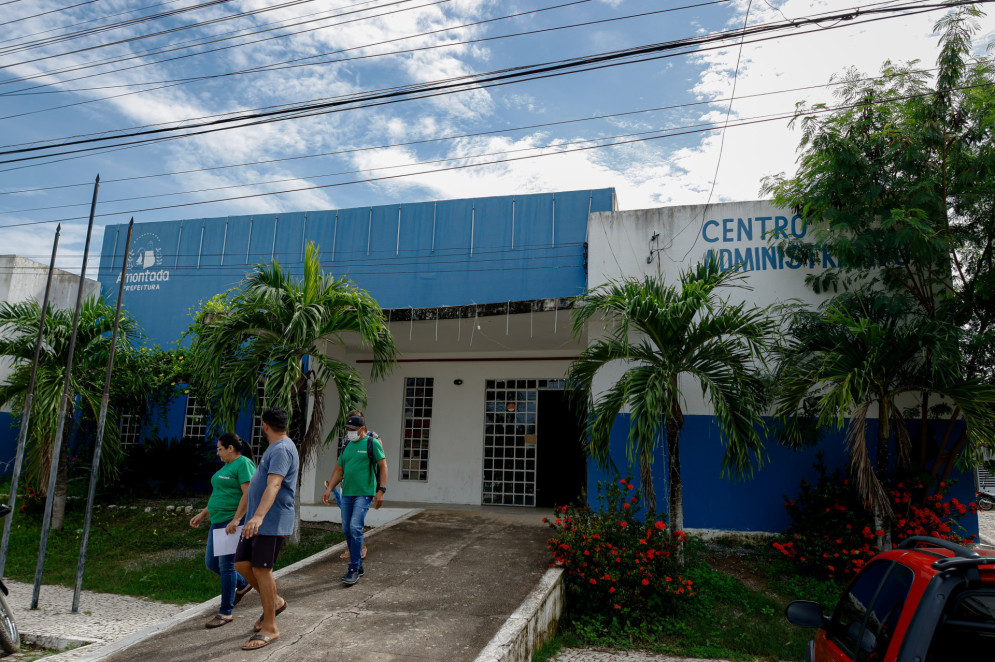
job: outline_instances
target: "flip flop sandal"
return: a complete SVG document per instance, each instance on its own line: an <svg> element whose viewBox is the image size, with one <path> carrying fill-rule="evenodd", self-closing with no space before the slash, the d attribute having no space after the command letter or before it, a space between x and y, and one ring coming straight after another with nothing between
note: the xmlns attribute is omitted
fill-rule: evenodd
<svg viewBox="0 0 995 662"><path fill-rule="evenodd" d="M255 632L259 632L263 628L258 624L263 621L264 615L263 613L259 618L253 628ZM275 616L283 612L288 607L288 602L284 599L284 604L279 608L275 612Z"/></svg>
<svg viewBox="0 0 995 662"><path fill-rule="evenodd" d="M233 602L233 606L238 604L245 595L252 590L251 584L240 590L236 590L235 597Z"/></svg>
<svg viewBox="0 0 995 662"><path fill-rule="evenodd" d="M224 625L232 622L233 618L230 616L226 618L218 613L212 620L205 624L205 628L209 629L213 629Z"/></svg>
<svg viewBox="0 0 995 662"><path fill-rule="evenodd" d="M272 642L279 639L279 637L272 637L260 634L255 634L248 639L246 643L240 647L244 650L253 650L260 649L267 646ZM254 646L250 646L249 644L255 641L260 641L265 642L260 645Z"/></svg>

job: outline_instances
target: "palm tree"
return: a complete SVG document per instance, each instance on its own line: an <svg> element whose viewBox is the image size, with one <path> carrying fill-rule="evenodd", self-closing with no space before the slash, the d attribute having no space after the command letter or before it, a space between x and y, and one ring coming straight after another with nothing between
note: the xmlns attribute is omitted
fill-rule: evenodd
<svg viewBox="0 0 995 662"><path fill-rule="evenodd" d="M50 309L46 320L32 406L25 472L27 479L47 493L47 479L51 466L74 313L72 309ZM81 309L71 377L67 421L72 422L78 413L94 422L98 418L110 348L110 338L116 309L104 297L90 297L84 301ZM41 314L41 305L33 301L0 304L0 356L12 363L13 371L0 386L0 405L19 413L23 410ZM61 440L62 448L54 493L52 528L61 528L64 520L67 481L67 446L75 426L69 423ZM127 355L140 337L136 321L122 310L117 353ZM105 431L102 469L112 476L119 456L117 425L108 425ZM111 398L107 420L116 421L119 408L118 398ZM116 370L121 379L132 379Z"/></svg>
<svg viewBox="0 0 995 662"><path fill-rule="evenodd" d="M695 380L714 409L726 447L722 472L738 478L752 473L754 462L763 462L762 422L763 388L753 364L760 360L774 325L766 310L720 299L716 290L739 281L743 275L721 270L715 261L708 260L681 274L676 287L654 277L609 282L579 297L573 313L573 331L579 338L589 321L600 315L605 324L604 335L589 345L568 371L572 387L588 406L587 450L603 467L609 463L609 434L618 414L626 407L632 413L627 452L639 460L641 485L648 512L657 511L652 476L652 458L662 427L666 426L669 467L669 517L674 529L683 529L682 481L680 469L679 438L684 421L681 378ZM612 364L621 365L626 371L612 386L596 399L594 380L598 371Z"/></svg>
<svg viewBox="0 0 995 662"><path fill-rule="evenodd" d="M193 384L207 401L215 424L233 430L237 413L256 400L261 381L267 405L285 408L291 416L291 435L298 447L303 469L313 460L319 447L332 441L337 426L333 426L322 440L321 431L324 421L324 389L333 383L338 395L340 425L347 411L366 400L366 388L354 366L329 356L321 343L342 344L344 335L353 334L373 351L372 378L382 378L396 363L396 349L381 308L370 295L345 278L337 279L321 270L318 248L311 242L306 247L302 278L294 279L282 269L277 261L259 266L233 290L216 299L191 330L194 339L191 348ZM308 401L313 404L308 418Z"/></svg>
<svg viewBox="0 0 995 662"><path fill-rule="evenodd" d="M814 429L845 429L852 474L860 497L869 502L878 529L889 532L891 511L884 484L888 480L892 444L897 450L897 467L907 470L913 466L912 443L901 404L903 396L916 402L925 393L944 397L953 409L953 421L962 417L968 423L964 441L991 439L995 424L995 386L964 378L960 344L964 331L956 325L938 321L925 314L909 297L866 288L838 295L825 303L818 311L797 311L788 332L787 342L778 347L776 414L783 422L783 439L795 448L812 439L808 433ZM868 416L875 408L878 416L876 461L872 462L867 444ZM888 546L887 534L877 544ZM943 457L935 459L935 468L940 468ZM925 473L926 466L913 467Z"/></svg>

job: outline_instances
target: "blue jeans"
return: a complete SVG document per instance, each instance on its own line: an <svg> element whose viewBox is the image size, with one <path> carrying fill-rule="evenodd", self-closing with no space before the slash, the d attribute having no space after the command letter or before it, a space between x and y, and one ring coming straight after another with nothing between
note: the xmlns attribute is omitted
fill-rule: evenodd
<svg viewBox="0 0 995 662"><path fill-rule="evenodd" d="M350 556L349 570L358 570L362 565L361 553L363 542L363 531L365 523L365 518L373 500L373 496L348 496L342 495L340 504L343 532L346 538Z"/></svg>
<svg viewBox="0 0 995 662"><path fill-rule="evenodd" d="M218 613L224 615L231 615L233 611L235 592L244 588L248 583L234 568L234 554L214 556L213 531L219 528L223 529L229 522L216 524L212 524L208 536L205 557L205 565L211 571L220 576L221 580L221 605Z"/></svg>

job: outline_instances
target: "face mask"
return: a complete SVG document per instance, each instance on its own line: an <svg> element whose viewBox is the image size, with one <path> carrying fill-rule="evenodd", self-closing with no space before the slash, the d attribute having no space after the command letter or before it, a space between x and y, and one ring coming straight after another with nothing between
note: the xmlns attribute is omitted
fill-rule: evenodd
<svg viewBox="0 0 995 662"><path fill-rule="evenodd" d="M358 431L354 430L348 430L347 433L347 439L350 441L355 441L359 439L360 435Z"/></svg>

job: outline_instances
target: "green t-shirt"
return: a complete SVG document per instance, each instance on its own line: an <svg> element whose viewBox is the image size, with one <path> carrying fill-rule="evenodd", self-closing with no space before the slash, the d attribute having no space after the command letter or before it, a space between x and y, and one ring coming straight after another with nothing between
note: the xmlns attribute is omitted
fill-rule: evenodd
<svg viewBox="0 0 995 662"><path fill-rule="evenodd" d="M208 503L209 516L212 524L217 524L230 521L234 517L242 496L241 485L250 481L256 470L256 465L244 455L226 464L213 475L211 480L212 488L212 493Z"/></svg>
<svg viewBox="0 0 995 662"><path fill-rule="evenodd" d="M344 474L342 485L342 496L375 496L379 471L374 465L373 472L370 468L370 463L367 453L367 436L348 443L341 452L337 464L343 468ZM373 450L375 463L386 457L381 442L373 438Z"/></svg>

